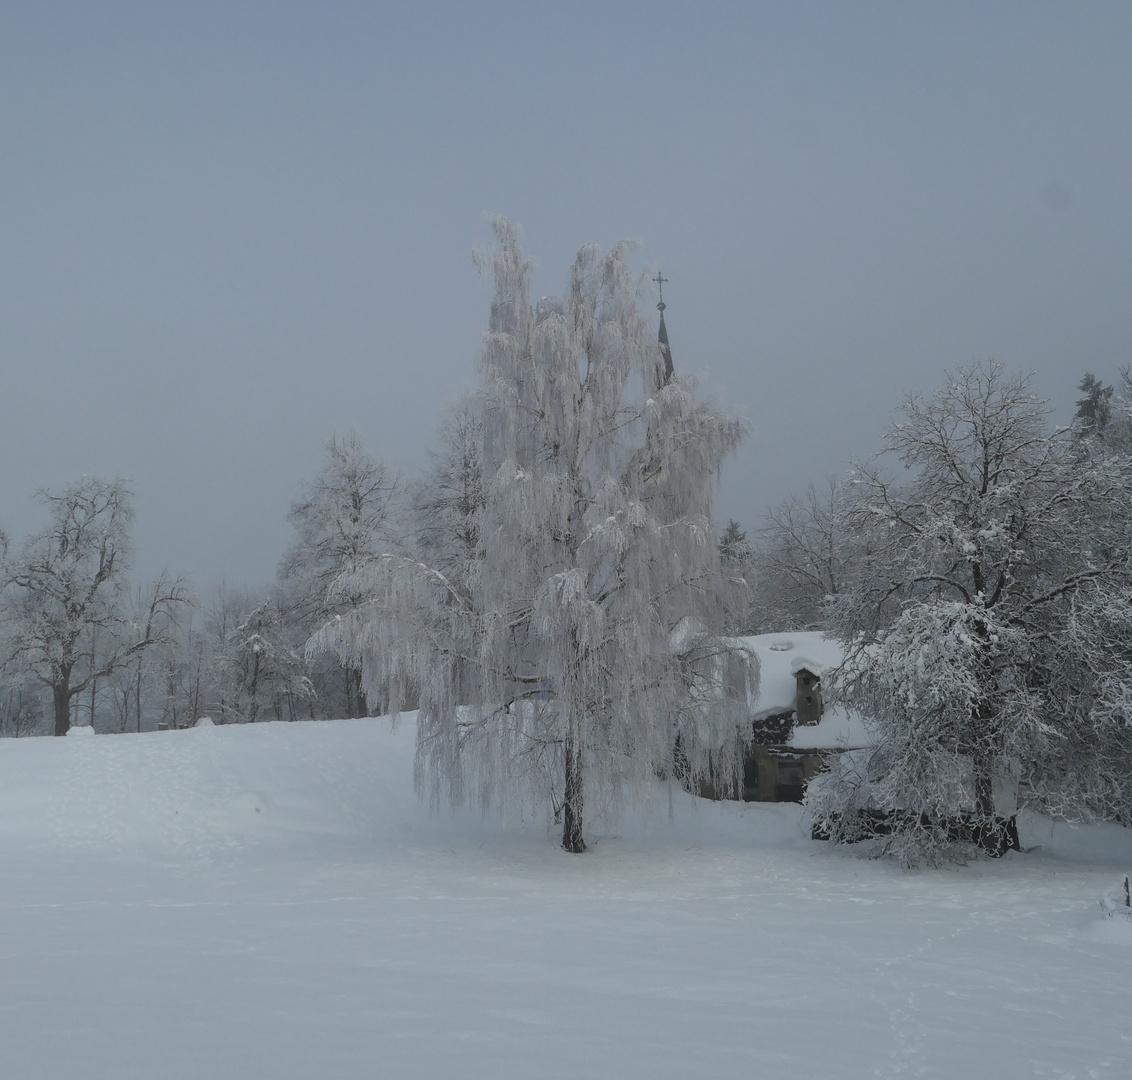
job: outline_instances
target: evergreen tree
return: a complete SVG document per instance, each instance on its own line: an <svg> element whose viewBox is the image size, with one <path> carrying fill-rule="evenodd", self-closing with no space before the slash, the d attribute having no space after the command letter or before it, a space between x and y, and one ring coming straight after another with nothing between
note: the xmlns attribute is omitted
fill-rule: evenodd
<svg viewBox="0 0 1132 1080"><path fill-rule="evenodd" d="M1091 373L1086 372L1077 388L1084 396L1076 401L1077 408L1074 417L1076 429L1083 435L1103 435L1111 419L1111 401L1114 391L1113 386L1105 386Z"/></svg>
<svg viewBox="0 0 1132 1080"><path fill-rule="evenodd" d="M719 554L721 569L731 587L728 591L726 607L725 624L727 631L734 634L746 634L754 632L753 587L755 580L754 552L738 522L731 519L719 540Z"/></svg>
<svg viewBox="0 0 1132 1080"><path fill-rule="evenodd" d="M719 546L720 557L723 562L735 565L743 565L750 557L751 549L746 539L746 533L741 528L737 521L731 519L720 538Z"/></svg>

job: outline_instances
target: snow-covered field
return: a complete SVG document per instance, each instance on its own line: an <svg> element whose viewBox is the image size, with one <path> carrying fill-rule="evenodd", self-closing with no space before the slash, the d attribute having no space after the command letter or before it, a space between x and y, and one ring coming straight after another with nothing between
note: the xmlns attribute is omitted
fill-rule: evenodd
<svg viewBox="0 0 1132 1080"><path fill-rule="evenodd" d="M369 720L0 742L0 867L4 913L0 928L0 1078L565 1077L1127 1077L1132 1075L1132 924L1102 919L1098 898L1132 868L1132 835L1114 827L1074 830L1029 820L1022 841L1043 849L956 871L911 873L831 852L808 839L799 807L697 804L659 788L655 805L575 857L558 852L540 822L525 829L467 815L432 815L411 794L412 724Z"/></svg>

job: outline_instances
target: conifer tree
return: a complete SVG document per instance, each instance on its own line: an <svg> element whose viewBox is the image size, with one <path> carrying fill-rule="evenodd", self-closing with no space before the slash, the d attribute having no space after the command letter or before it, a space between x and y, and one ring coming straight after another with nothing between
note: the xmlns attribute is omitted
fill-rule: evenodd
<svg viewBox="0 0 1132 1080"><path fill-rule="evenodd" d="M1082 435L1103 435L1111 420L1111 401L1114 391L1113 386L1106 386L1091 373L1086 372L1077 388L1084 396L1076 401L1077 408L1073 418L1078 430Z"/></svg>

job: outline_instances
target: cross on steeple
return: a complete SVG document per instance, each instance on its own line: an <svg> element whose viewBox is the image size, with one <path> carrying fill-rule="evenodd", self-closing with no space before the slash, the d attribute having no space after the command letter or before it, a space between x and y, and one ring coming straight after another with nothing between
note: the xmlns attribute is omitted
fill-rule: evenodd
<svg viewBox="0 0 1132 1080"><path fill-rule="evenodd" d="M658 336L658 343L661 353L662 367L657 371L658 386L663 387L674 377L674 370L669 342L664 316L666 306L663 300L663 286L668 280L658 271L657 275L652 279L658 286L660 298L657 308L660 313L660 320Z"/></svg>

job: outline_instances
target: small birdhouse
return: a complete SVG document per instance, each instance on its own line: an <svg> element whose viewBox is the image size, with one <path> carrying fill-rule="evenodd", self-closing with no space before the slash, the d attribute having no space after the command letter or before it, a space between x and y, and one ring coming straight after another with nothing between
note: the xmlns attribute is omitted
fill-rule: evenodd
<svg viewBox="0 0 1132 1080"><path fill-rule="evenodd" d="M820 677L807 668L803 667L796 670L796 716L798 726L814 726L821 722L823 707Z"/></svg>

